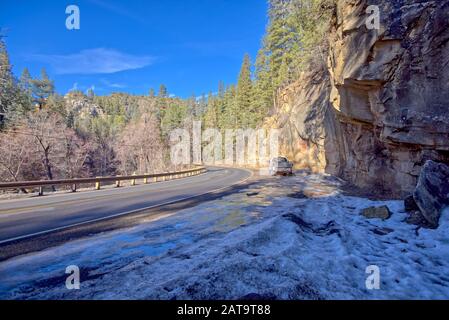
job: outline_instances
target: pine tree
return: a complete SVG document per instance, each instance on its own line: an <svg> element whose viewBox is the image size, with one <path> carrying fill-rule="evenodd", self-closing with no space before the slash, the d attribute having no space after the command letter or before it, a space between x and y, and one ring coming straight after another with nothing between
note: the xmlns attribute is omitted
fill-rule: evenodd
<svg viewBox="0 0 449 320"><path fill-rule="evenodd" d="M167 98L168 96L168 91L165 85L163 84L161 84L159 90L158 97L161 98Z"/></svg>
<svg viewBox="0 0 449 320"><path fill-rule="evenodd" d="M237 85L236 98L236 107L238 108L239 112L236 125L246 127L250 125L251 111L253 100L253 86L251 76L251 63L249 55L245 54L238 81Z"/></svg>
<svg viewBox="0 0 449 320"><path fill-rule="evenodd" d="M32 95L32 78L28 69L29 68L24 68L24 69L19 79L19 83L20 87L22 90L23 91L30 96Z"/></svg>
<svg viewBox="0 0 449 320"><path fill-rule="evenodd" d="M274 91L273 82L271 76L271 72L269 63L269 59L264 51L260 50L257 57L255 68L255 70L254 102L253 103L257 113L256 118L256 122L259 123L261 122L263 118L267 116L268 112L273 105L274 95Z"/></svg>
<svg viewBox="0 0 449 320"><path fill-rule="evenodd" d="M187 101L187 107L189 116L195 118L199 115L198 112L198 105L196 97L194 93L193 93Z"/></svg>
<svg viewBox="0 0 449 320"><path fill-rule="evenodd" d="M334 9L335 4L335 0L269 0L269 23L264 41L264 49L270 61L270 66L275 88L279 86L288 84L294 79L298 77L300 72L308 68L309 65L318 61L322 64L326 63L323 58L326 47L326 34L328 29L330 18Z"/></svg>
<svg viewBox="0 0 449 320"><path fill-rule="evenodd" d="M17 106L15 112L17 117L20 117L24 115L32 109L33 102L32 95L32 78L27 68L25 68L22 73L19 79L19 86L18 99L20 99L20 103Z"/></svg>
<svg viewBox="0 0 449 320"><path fill-rule="evenodd" d="M92 87L88 89L87 92L87 97L89 101L93 102L93 101L95 97L95 93L93 88Z"/></svg>
<svg viewBox="0 0 449 320"><path fill-rule="evenodd" d="M182 128L184 120L187 118L188 114L186 103L177 99L173 99L170 104L166 109L161 120L161 125L163 134L167 136L172 130Z"/></svg>
<svg viewBox="0 0 449 320"><path fill-rule="evenodd" d="M285 56L282 60L282 62L278 73L277 78L275 83L277 88L281 88L288 84L289 84L290 80L291 80L290 73L289 61L287 57Z"/></svg>
<svg viewBox="0 0 449 320"><path fill-rule="evenodd" d="M218 122L219 120L217 114L217 110L216 105L217 107L216 101L216 97L210 92L207 99L207 104L206 111L203 118L205 128L217 128L218 126Z"/></svg>
<svg viewBox="0 0 449 320"><path fill-rule="evenodd" d="M225 95L223 101L224 109L222 117L222 128L227 129L232 129L238 127L237 120L238 111L236 105L236 90L234 85L229 85L225 92Z"/></svg>
<svg viewBox="0 0 449 320"><path fill-rule="evenodd" d="M218 97L221 99L223 99L225 92L225 85L223 81L219 81L218 88Z"/></svg>
<svg viewBox="0 0 449 320"><path fill-rule="evenodd" d="M9 56L5 45L0 36L0 115L1 121L0 125L4 125L5 118L10 122L14 122L30 108L29 100L24 92L20 88L12 72L12 67L9 60Z"/></svg>
<svg viewBox="0 0 449 320"><path fill-rule="evenodd" d="M215 98L215 102L216 106L215 105L218 122L218 128L219 128L223 129L225 121L224 118L227 106L226 107L226 102L225 98L226 94L226 89L225 85L223 81L219 81L218 86L218 93Z"/></svg>
<svg viewBox="0 0 449 320"><path fill-rule="evenodd" d="M284 57L290 54L290 50L292 46L297 40L294 31L288 23L288 18L291 8L292 0L270 0L269 7L269 23L266 36L264 40L264 50L269 53L269 56L271 75L274 80L278 79L281 65ZM275 87L277 84L275 81Z"/></svg>
<svg viewBox="0 0 449 320"><path fill-rule="evenodd" d="M161 84L159 90L157 98L156 107L156 116L162 121L163 117L164 118L167 107L167 103L168 93L167 89L165 85Z"/></svg>
<svg viewBox="0 0 449 320"><path fill-rule="evenodd" d="M15 99L16 91L14 82L14 78L12 72L12 67L10 63L9 56L7 51L6 46L2 39L0 37L0 114L6 114L11 107L12 103Z"/></svg>
<svg viewBox="0 0 449 320"><path fill-rule="evenodd" d="M38 105L40 110L43 108L47 99L53 94L54 94L54 83L53 81L49 79L48 75L45 69L41 69L41 78L39 79L34 79L31 81L32 85L32 89L34 100Z"/></svg>

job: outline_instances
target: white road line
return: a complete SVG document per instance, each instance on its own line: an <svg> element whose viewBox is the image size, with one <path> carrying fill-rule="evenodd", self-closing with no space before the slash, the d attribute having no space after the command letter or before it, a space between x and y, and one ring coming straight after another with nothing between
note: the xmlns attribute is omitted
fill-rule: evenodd
<svg viewBox="0 0 449 320"><path fill-rule="evenodd" d="M176 203L213 193L218 192L243 183L250 179L253 175L253 172L249 170L240 168L237 170L243 170L249 172L250 176L238 182L228 186L203 193L171 201L160 204L142 208L121 213L105 217L95 219L66 226L51 229L35 233L25 235L0 241L0 245L6 244L6 243L46 234L58 231L60 231L92 223L97 222L119 217L152 209Z"/></svg>

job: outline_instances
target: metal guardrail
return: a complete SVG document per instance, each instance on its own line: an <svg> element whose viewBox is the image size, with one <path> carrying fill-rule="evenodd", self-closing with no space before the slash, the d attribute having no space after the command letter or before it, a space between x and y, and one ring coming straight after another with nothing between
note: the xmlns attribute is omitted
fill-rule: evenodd
<svg viewBox="0 0 449 320"><path fill-rule="evenodd" d="M116 187L120 187L122 181L130 181L132 186L136 185L136 180L143 180L143 184L148 184L150 179L153 179L153 182L167 181L177 179L193 176L206 172L206 168L202 166L192 169L174 172L167 172L155 174L149 174L125 176L116 176L104 177L86 178L55 180L26 181L20 182L12 182L0 183L0 190L17 189L23 189L33 187L39 187L39 195L43 195L44 187L66 186L70 186L73 192L77 192L77 186L84 184L95 184L95 190L101 190L101 184L107 182L115 182Z"/></svg>

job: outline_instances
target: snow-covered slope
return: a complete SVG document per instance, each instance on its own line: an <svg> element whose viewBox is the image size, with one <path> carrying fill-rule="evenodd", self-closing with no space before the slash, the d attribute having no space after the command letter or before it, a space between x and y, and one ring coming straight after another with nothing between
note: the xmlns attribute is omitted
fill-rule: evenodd
<svg viewBox="0 0 449 320"><path fill-rule="evenodd" d="M272 299L449 299L449 212L444 212L439 230L420 230L403 222L406 216L400 201L383 202L345 196L339 191L339 181L329 176L298 173L296 177L264 180L239 193L192 208L181 211L171 217L134 228L76 241L42 252L14 259L0 264L0 298L6 299L236 299L249 296ZM368 220L359 214L362 208L386 204L393 213L389 220ZM65 288L65 267L76 264L81 270L81 290L70 291ZM367 290L365 283L367 278L366 267L376 264L380 269L380 290Z"/></svg>

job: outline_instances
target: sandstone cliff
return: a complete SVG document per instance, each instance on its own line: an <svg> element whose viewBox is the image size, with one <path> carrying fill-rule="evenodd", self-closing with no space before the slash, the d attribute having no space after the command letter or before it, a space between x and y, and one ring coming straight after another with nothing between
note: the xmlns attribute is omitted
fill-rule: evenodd
<svg viewBox="0 0 449 320"><path fill-rule="evenodd" d="M292 159L298 167L322 171L337 175L358 186L397 197L412 193L421 169L427 159L449 163L449 0L424 1L418 0L338 0L330 34L329 64L327 70L317 70L304 73L299 80L280 94L274 116L267 120L267 126L281 128L281 152ZM371 5L377 5L380 9L380 30L368 30L366 8Z"/></svg>

